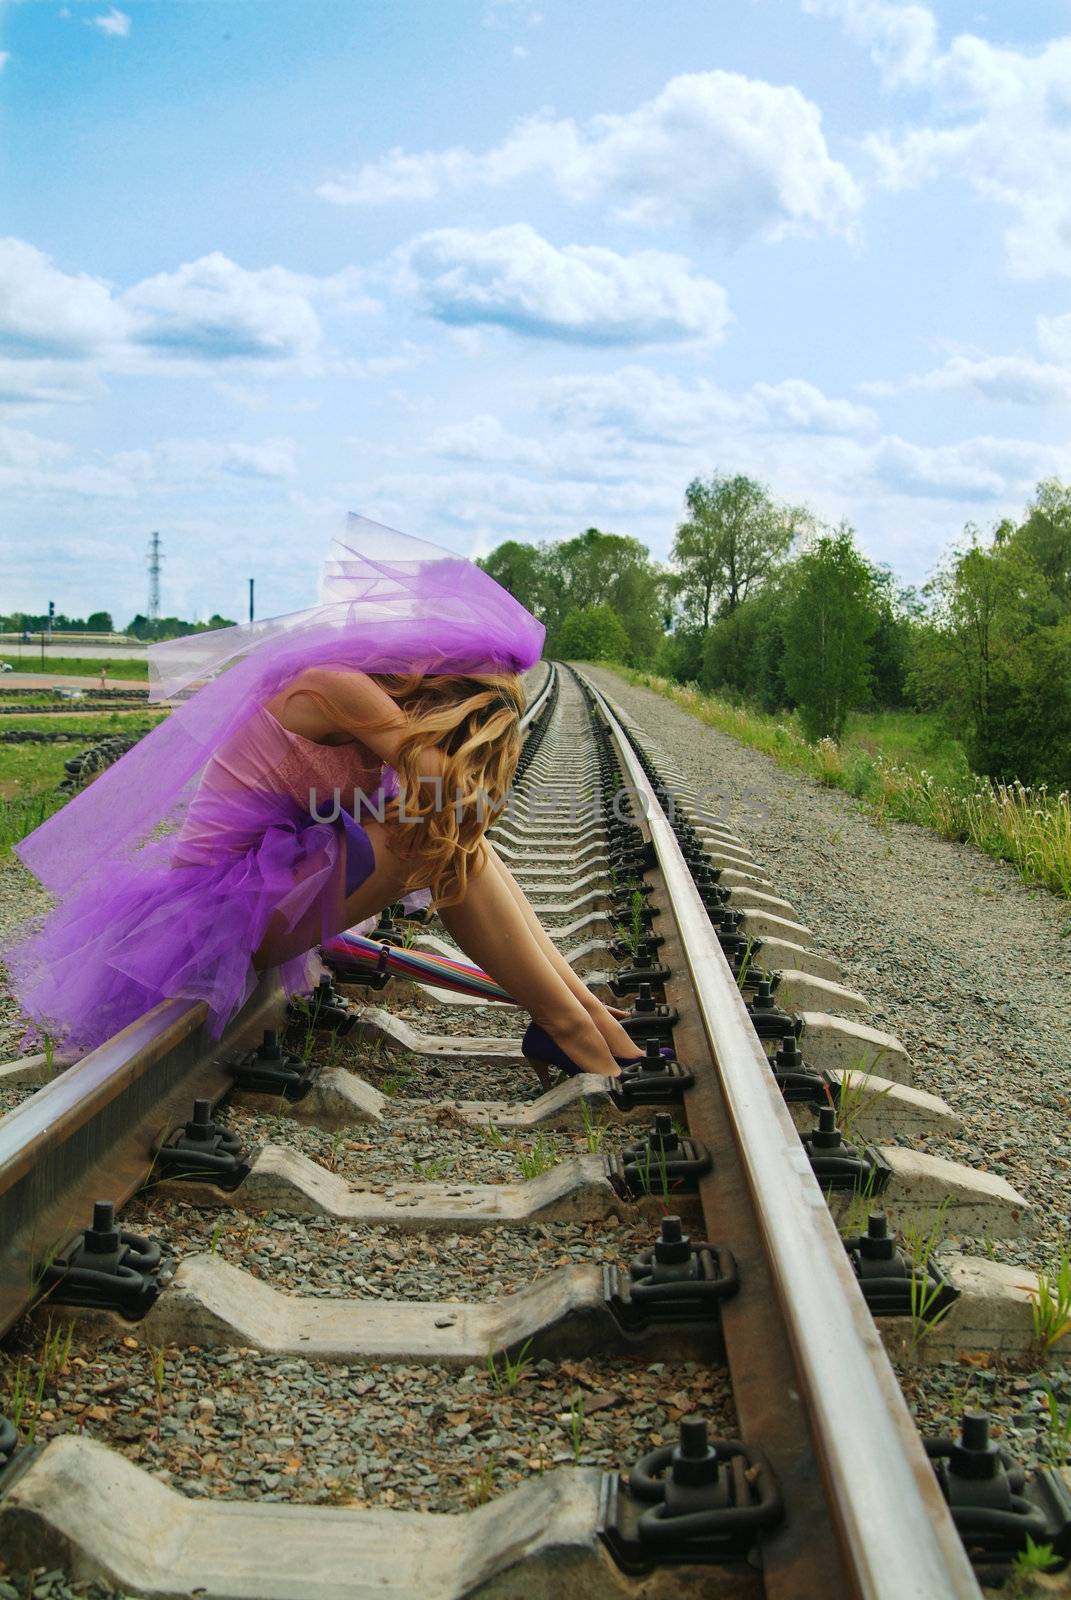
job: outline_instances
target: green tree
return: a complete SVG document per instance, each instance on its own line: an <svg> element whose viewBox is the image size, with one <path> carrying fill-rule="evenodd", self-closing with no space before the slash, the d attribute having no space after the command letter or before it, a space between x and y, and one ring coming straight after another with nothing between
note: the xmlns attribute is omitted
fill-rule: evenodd
<svg viewBox="0 0 1071 1600"><path fill-rule="evenodd" d="M510 540L498 546L486 557L475 563L534 614L545 620L548 574L548 559L546 547Z"/></svg>
<svg viewBox="0 0 1071 1600"><path fill-rule="evenodd" d="M551 653L566 653L559 634L570 612L609 605L625 631L627 644L621 659L634 666L646 665L653 660L662 637L663 605L662 575L645 546L637 539L589 528L583 534L549 547L547 569L548 584L547 619Z"/></svg>
<svg viewBox="0 0 1071 1600"><path fill-rule="evenodd" d="M843 525L835 534L822 536L796 561L792 587L793 593L786 612L784 638L784 680L789 693L796 702L805 733L810 738L840 738L848 712L866 699L871 684L868 646L879 621L871 567L856 549L851 529Z"/></svg>
<svg viewBox="0 0 1071 1600"><path fill-rule="evenodd" d="M1039 482L1022 524L1009 532L1005 524L997 531L996 543L1005 543L1032 562L1043 576L1052 598L1051 621L1071 611L1071 487L1055 479Z"/></svg>
<svg viewBox="0 0 1071 1600"><path fill-rule="evenodd" d="M564 618L557 635L557 653L567 659L580 660L605 660L624 661L629 649L629 638L621 619L612 607L605 603L574 609Z"/></svg>
<svg viewBox="0 0 1071 1600"><path fill-rule="evenodd" d="M871 568L877 614L876 626L870 642L870 666L873 703L881 708L900 708L912 704L909 682L914 634L923 609L921 599L914 589L898 584L892 571L887 566L875 566Z"/></svg>
<svg viewBox="0 0 1071 1600"><path fill-rule="evenodd" d="M771 574L787 554L797 533L812 520L806 511L777 504L764 486L740 474L692 480L684 494L688 516L678 527L670 555L676 571L676 588L686 620L706 631L717 613L730 614Z"/></svg>
<svg viewBox="0 0 1071 1600"><path fill-rule="evenodd" d="M92 632L113 632L113 620L110 612L104 611L98 611L90 614L86 622L86 630Z"/></svg>
<svg viewBox="0 0 1071 1600"><path fill-rule="evenodd" d="M792 703L783 675L785 617L792 570L790 566L779 578L764 585L733 611L716 619L703 637L701 685L708 689L727 691L733 696L757 703L765 711L777 711Z"/></svg>
<svg viewBox="0 0 1071 1600"><path fill-rule="evenodd" d="M914 677L920 701L943 712L961 727L970 765L993 776L1021 776L1025 780L1037 773L1035 763L1017 771L1011 765L1022 758L1021 728L1027 703L1036 698L1038 684L1031 659L1048 606L1050 591L1041 571L1006 531L990 545L981 544L977 529L969 528L970 545L957 549L928 587L933 604L930 627L919 641Z"/></svg>

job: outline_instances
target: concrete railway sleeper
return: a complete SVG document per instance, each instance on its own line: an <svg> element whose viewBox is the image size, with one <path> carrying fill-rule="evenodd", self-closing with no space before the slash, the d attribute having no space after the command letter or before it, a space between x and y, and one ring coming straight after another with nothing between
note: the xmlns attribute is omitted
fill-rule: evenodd
<svg viewBox="0 0 1071 1600"><path fill-rule="evenodd" d="M1030 1204L1002 1180L906 1148L913 1131L956 1126L954 1110L916 1088L900 1041L865 1024L867 1008L736 835L589 683L551 669L532 707L513 803L494 831L496 843L565 956L605 1000L621 1005L648 1058L621 1081L581 1075L539 1092L526 1080L513 1009L396 978L377 988L348 970L301 1014L266 980L218 1047L205 1041L201 1008L166 1005L81 1062L28 1059L0 1072L23 1102L0 1122L0 1316L10 1330L0 1385L0 1462L0 1556L11 1570L57 1568L144 1596L573 1595L972 1596L980 1574L1002 1571L1028 1531L1071 1555L1063 1481L1007 1473L976 1420L927 1460L875 1330L893 1352L1019 1351L1030 1335L1030 1275L985 1260L908 1260L896 1229L918 1238L955 1217L996 1234L1030 1229ZM458 953L435 928L383 920L382 933L438 955ZM100 1277L131 1275L124 1312L109 1306Z"/></svg>

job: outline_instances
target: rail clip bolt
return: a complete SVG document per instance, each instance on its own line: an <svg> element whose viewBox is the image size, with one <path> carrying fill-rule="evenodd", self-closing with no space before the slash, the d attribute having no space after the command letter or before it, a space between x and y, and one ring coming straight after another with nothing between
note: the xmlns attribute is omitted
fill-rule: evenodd
<svg viewBox="0 0 1071 1600"><path fill-rule="evenodd" d="M759 983L756 992L751 1001L751 1006L754 1010L771 1009L776 1008L776 1001L773 993L772 982L769 978L762 978Z"/></svg>
<svg viewBox="0 0 1071 1600"><path fill-rule="evenodd" d="M842 1136L836 1125L836 1111L831 1107L823 1107L819 1112L818 1126L809 1137L811 1149L827 1151L839 1148L842 1143Z"/></svg>
<svg viewBox="0 0 1071 1600"><path fill-rule="evenodd" d="M648 1072L669 1070L669 1058L662 1056L662 1046L657 1038L651 1037L646 1040L644 1055L641 1059L641 1070Z"/></svg>
<svg viewBox="0 0 1071 1600"><path fill-rule="evenodd" d="M217 1133L211 1119L211 1102L206 1099L195 1099L193 1106L193 1116L185 1125L185 1136L191 1140L210 1141Z"/></svg>
<svg viewBox="0 0 1071 1600"><path fill-rule="evenodd" d="M801 1070L804 1065L804 1059L796 1038L791 1035L781 1039L777 1052L774 1059L775 1070L782 1072L795 1071Z"/></svg>
<svg viewBox="0 0 1071 1600"><path fill-rule="evenodd" d="M968 1412L963 1415L960 1440L954 1445L948 1463L949 1472L959 1477L974 1480L985 1480L995 1478L1001 1470L1002 1465L998 1448L988 1437L988 1416L979 1412Z"/></svg>
<svg viewBox="0 0 1071 1600"><path fill-rule="evenodd" d="M859 1238L859 1255L866 1260L893 1260L896 1254L895 1239L889 1234L886 1214L882 1212L874 1212L869 1215L867 1233Z"/></svg>
<svg viewBox="0 0 1071 1600"><path fill-rule="evenodd" d="M265 1029L263 1040L257 1052L258 1059L265 1061L278 1061L282 1059L282 1052L279 1040L278 1029Z"/></svg>
<svg viewBox="0 0 1071 1600"><path fill-rule="evenodd" d="M93 1223L84 1233L84 1249L87 1253L95 1255L114 1255L120 1250L120 1232L114 1225L114 1203L106 1200L94 1202Z"/></svg>
<svg viewBox="0 0 1071 1600"><path fill-rule="evenodd" d="M684 1233L680 1216L670 1215L662 1218L660 1235L654 1246L651 1278L657 1283L695 1279L699 1274L699 1262L692 1250L689 1237Z"/></svg>
<svg viewBox="0 0 1071 1600"><path fill-rule="evenodd" d="M673 1123L672 1114L663 1112L656 1114L652 1131L649 1142L651 1149L660 1153L676 1150L680 1144Z"/></svg>
<svg viewBox="0 0 1071 1600"><path fill-rule="evenodd" d="M697 1415L680 1419L680 1441L673 1451L670 1469L665 1478L665 1500L666 1516L670 1518L695 1512L711 1510L728 1505L730 1501L729 1482L721 1477L716 1451L708 1445L707 1421Z"/></svg>
<svg viewBox="0 0 1071 1600"><path fill-rule="evenodd" d="M641 982L633 1010L637 1013L650 1013L656 1011L657 1004L652 995L651 984Z"/></svg>

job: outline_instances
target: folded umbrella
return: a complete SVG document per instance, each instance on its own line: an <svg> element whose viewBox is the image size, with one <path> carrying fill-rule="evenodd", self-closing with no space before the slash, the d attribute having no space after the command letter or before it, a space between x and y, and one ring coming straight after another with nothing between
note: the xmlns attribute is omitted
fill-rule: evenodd
<svg viewBox="0 0 1071 1600"><path fill-rule="evenodd" d="M390 973L438 988L512 1004L512 997L480 967L437 953L380 942L348 929L327 941L319 949L325 962L338 972L366 975L372 972Z"/></svg>

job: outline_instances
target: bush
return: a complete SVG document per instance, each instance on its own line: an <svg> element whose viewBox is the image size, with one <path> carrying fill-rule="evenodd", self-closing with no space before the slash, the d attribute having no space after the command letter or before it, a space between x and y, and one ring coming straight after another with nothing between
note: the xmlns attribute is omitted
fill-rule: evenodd
<svg viewBox="0 0 1071 1600"><path fill-rule="evenodd" d="M624 625L611 606L603 604L589 606L569 612L561 625L556 644L556 652L567 659L596 661L601 660L626 661L629 649L629 640Z"/></svg>

